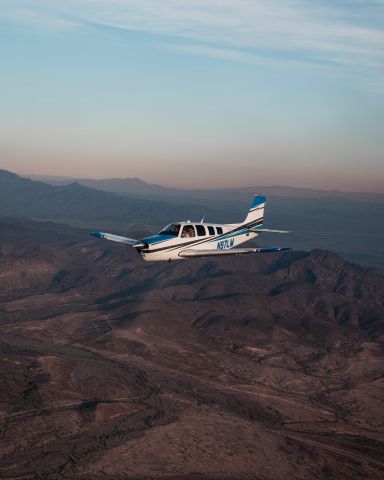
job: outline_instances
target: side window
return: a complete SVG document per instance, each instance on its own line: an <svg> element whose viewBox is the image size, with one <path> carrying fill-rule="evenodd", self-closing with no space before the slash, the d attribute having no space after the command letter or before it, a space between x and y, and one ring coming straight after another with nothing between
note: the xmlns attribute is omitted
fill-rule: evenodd
<svg viewBox="0 0 384 480"><path fill-rule="evenodd" d="M205 236L206 234L205 227L202 225L197 224L196 227L198 237L199 236Z"/></svg>
<svg viewBox="0 0 384 480"><path fill-rule="evenodd" d="M195 237L195 230L193 225L185 225L183 228L181 235L182 238L186 238Z"/></svg>
<svg viewBox="0 0 384 480"><path fill-rule="evenodd" d="M207 227L208 229L209 235L215 235L215 231L213 226L209 226Z"/></svg>
<svg viewBox="0 0 384 480"><path fill-rule="evenodd" d="M217 233L218 234L220 235L223 234L223 231L222 227L216 227Z"/></svg>

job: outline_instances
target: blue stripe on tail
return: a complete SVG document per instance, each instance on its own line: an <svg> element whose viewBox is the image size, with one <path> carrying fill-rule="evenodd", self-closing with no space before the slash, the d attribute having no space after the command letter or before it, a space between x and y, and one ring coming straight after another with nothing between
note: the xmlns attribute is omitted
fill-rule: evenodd
<svg viewBox="0 0 384 480"><path fill-rule="evenodd" d="M266 197L262 195L256 195L254 198L252 203L250 209L253 209L266 202Z"/></svg>

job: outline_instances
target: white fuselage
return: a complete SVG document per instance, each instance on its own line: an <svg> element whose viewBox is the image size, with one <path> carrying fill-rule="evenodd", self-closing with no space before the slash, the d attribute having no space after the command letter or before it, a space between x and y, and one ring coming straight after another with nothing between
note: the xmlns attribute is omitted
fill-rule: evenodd
<svg viewBox="0 0 384 480"><path fill-rule="evenodd" d="M138 250L142 258L146 261L162 261L179 260L184 258L179 254L184 250L221 250L230 249L254 238L259 234L249 229L241 224L219 224L205 223L183 222L178 222L168 226L158 234L143 239L144 247Z"/></svg>
<svg viewBox="0 0 384 480"><path fill-rule="evenodd" d="M138 240L110 233L97 231L89 232L92 236L128 245L134 248L145 261L167 261L201 257L218 257L230 255L240 255L261 253L280 252L290 248L277 246L269 247L258 247L254 246L237 248L242 244L256 237L261 233L267 232L278 233L289 233L285 231L262 228L264 216L264 211L266 200L266 196L255 194L247 215L242 223L234 224L196 223L190 221L173 223L167 226L156 235L151 236Z"/></svg>

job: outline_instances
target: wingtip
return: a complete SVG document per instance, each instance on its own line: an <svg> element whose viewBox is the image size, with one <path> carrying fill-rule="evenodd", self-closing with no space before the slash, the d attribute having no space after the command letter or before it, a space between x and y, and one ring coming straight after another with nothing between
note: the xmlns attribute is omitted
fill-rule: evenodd
<svg viewBox="0 0 384 480"><path fill-rule="evenodd" d="M271 247L263 247L259 249L260 252L265 253L270 253L287 251L292 250L292 247L286 247L275 246Z"/></svg>
<svg viewBox="0 0 384 480"><path fill-rule="evenodd" d="M95 232L90 232L89 235L97 238L102 238L102 233L98 231L93 231Z"/></svg>

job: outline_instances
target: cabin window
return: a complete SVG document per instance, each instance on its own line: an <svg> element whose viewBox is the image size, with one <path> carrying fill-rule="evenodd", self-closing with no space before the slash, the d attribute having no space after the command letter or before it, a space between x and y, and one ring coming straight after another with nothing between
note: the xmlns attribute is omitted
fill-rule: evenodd
<svg viewBox="0 0 384 480"><path fill-rule="evenodd" d="M179 234L180 228L180 224L171 224L167 226L163 229L163 230L159 232L159 235L169 235L178 236Z"/></svg>
<svg viewBox="0 0 384 480"><path fill-rule="evenodd" d="M205 236L206 234L205 227L202 225L197 224L196 227L198 237L199 236Z"/></svg>
<svg viewBox="0 0 384 480"><path fill-rule="evenodd" d="M208 229L209 235L215 235L215 231L213 226L209 226L207 227Z"/></svg>
<svg viewBox="0 0 384 480"><path fill-rule="evenodd" d="M183 228L181 235L182 238L196 237L195 231L195 229L193 225L185 225Z"/></svg>
<svg viewBox="0 0 384 480"><path fill-rule="evenodd" d="M223 230L222 227L216 227L217 233L219 235L223 234Z"/></svg>

